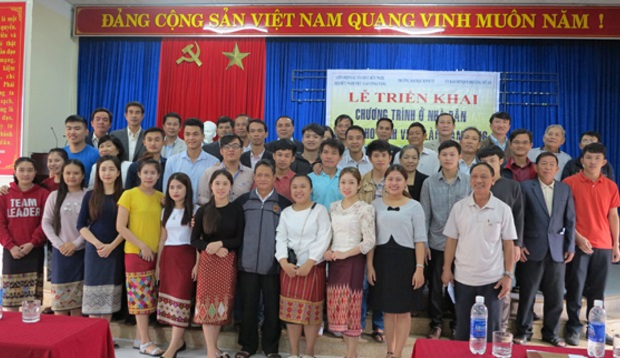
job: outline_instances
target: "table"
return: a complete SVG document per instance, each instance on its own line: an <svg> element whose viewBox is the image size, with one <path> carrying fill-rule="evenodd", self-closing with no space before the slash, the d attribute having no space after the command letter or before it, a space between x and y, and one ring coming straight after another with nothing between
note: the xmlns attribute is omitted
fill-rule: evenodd
<svg viewBox="0 0 620 358"><path fill-rule="evenodd" d="M3 317L0 321L0 357L39 358L94 358L98 357L102 358L115 357L113 341L108 322L104 319L95 319L80 317L72 317L48 315L41 315L40 322L27 324L22 322L21 313L3 312Z"/></svg>
<svg viewBox="0 0 620 358"><path fill-rule="evenodd" d="M469 349L469 341L463 341L441 340L421 339L417 339L414 344L412 358L431 358L456 357L460 358L465 357L492 357L492 344L488 342L485 354L482 356L472 354ZM582 348L562 348L547 346L513 345L512 358L526 358L527 350L532 350L545 351L559 353L567 353L578 354L587 357L587 350ZM614 357L610 346L604 356L610 358Z"/></svg>

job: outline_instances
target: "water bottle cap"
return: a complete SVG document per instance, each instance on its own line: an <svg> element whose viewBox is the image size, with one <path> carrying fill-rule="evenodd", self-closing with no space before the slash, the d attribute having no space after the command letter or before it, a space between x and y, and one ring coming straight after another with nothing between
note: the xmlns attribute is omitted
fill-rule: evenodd
<svg viewBox="0 0 620 358"><path fill-rule="evenodd" d="M475 302L478 303L484 303L485 301L484 296L476 296L475 298Z"/></svg>
<svg viewBox="0 0 620 358"><path fill-rule="evenodd" d="M594 300L594 307L603 307L603 301L601 300Z"/></svg>

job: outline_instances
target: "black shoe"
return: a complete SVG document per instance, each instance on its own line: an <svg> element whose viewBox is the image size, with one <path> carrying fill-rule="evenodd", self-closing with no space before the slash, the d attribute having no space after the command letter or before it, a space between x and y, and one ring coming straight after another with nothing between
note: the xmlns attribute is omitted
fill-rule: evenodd
<svg viewBox="0 0 620 358"><path fill-rule="evenodd" d="M567 332L565 336L565 340L568 345L573 346L578 346L579 344L580 338L580 334L577 332Z"/></svg>

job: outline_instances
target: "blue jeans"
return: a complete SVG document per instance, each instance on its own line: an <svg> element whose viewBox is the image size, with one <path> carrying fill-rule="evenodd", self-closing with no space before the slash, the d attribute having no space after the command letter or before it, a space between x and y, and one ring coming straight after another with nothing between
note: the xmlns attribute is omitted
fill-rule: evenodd
<svg viewBox="0 0 620 358"><path fill-rule="evenodd" d="M368 310L367 304L369 289L369 284L367 278L367 274L366 269L364 275L363 293L362 308L361 319L361 323L362 331L365 329L367 312ZM373 310L372 315L372 330L375 331L384 329L384 321L383 312L377 312Z"/></svg>

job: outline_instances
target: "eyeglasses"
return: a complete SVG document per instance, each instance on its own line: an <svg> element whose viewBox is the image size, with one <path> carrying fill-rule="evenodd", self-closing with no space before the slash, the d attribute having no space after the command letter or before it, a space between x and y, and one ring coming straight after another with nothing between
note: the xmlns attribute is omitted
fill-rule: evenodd
<svg viewBox="0 0 620 358"><path fill-rule="evenodd" d="M237 150L241 148L242 147L238 144L229 144L222 146L223 149L228 150Z"/></svg>

